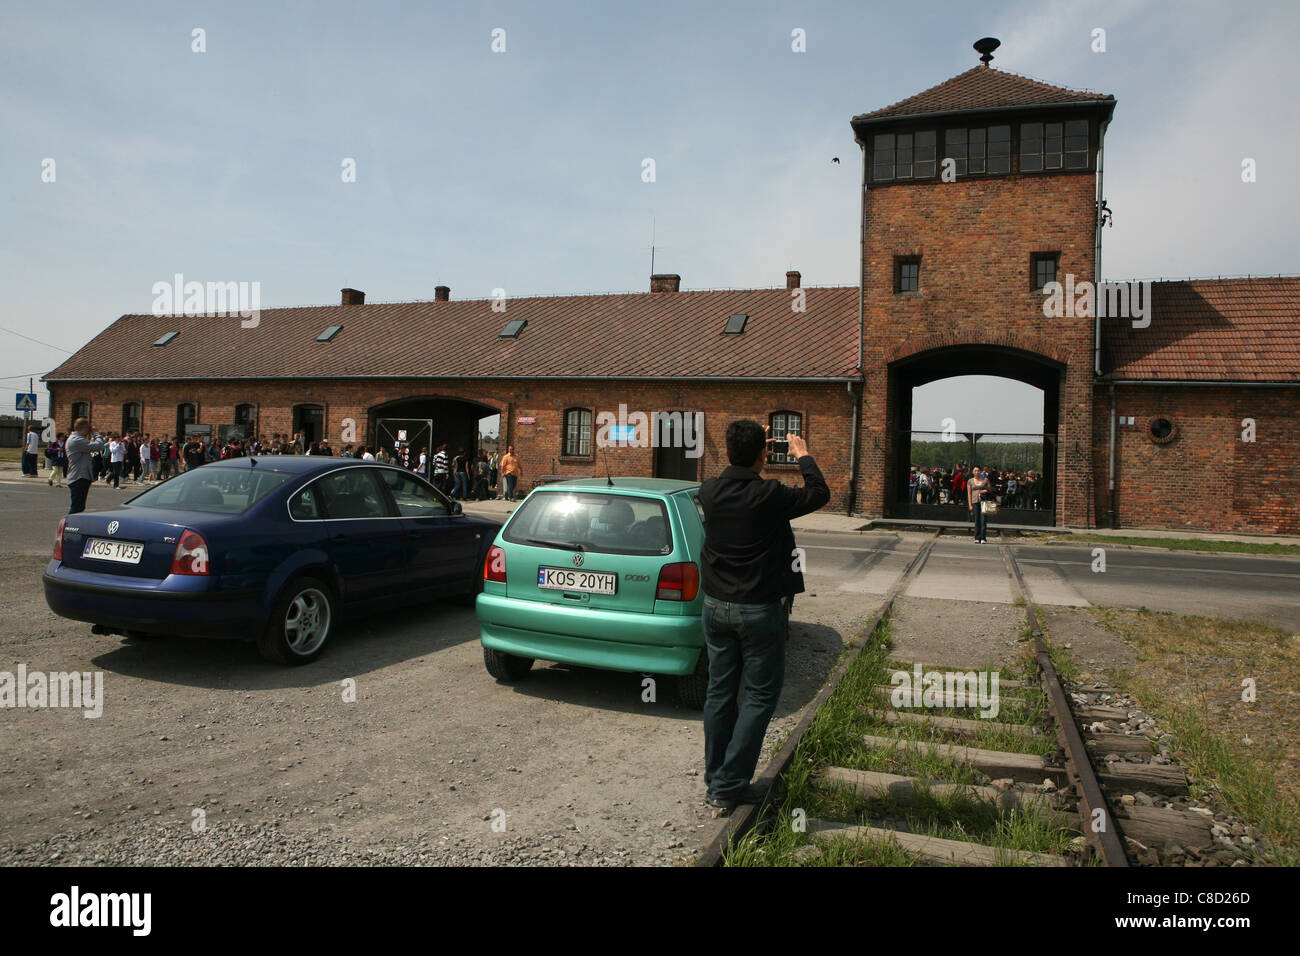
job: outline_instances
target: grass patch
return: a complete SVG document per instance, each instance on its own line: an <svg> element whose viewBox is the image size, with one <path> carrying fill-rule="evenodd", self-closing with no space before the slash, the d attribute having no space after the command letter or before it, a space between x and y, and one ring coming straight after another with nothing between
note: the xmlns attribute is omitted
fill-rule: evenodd
<svg viewBox="0 0 1300 956"><path fill-rule="evenodd" d="M1228 810L1259 830L1279 848L1272 862L1300 865L1300 714L1294 689L1300 679L1300 637L1263 624L1155 612L1096 608L1092 612L1100 623L1138 648L1138 657L1132 672L1116 675L1118 687L1134 695L1151 714L1157 715L1176 740L1176 756L1202 795L1214 795ZM1244 680L1254 680L1256 700L1242 701Z"/></svg>
<svg viewBox="0 0 1300 956"><path fill-rule="evenodd" d="M1050 537L1044 540L1067 542L1087 541L1173 550L1202 551L1226 553L1267 554L1300 556L1300 545L1263 542L1155 537L1075 534Z"/></svg>

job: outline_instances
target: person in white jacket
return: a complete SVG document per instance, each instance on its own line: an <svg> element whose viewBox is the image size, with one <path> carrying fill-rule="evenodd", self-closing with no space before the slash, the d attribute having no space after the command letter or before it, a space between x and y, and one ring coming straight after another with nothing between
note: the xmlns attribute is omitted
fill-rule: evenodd
<svg viewBox="0 0 1300 956"><path fill-rule="evenodd" d="M125 464L126 450L125 442L116 434L112 434L108 447L109 449L111 474L108 480L115 488L119 488Z"/></svg>

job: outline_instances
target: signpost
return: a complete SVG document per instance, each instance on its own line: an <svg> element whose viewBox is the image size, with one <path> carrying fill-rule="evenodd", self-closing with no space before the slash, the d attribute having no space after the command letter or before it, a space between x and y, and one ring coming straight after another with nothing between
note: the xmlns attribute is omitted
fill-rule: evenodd
<svg viewBox="0 0 1300 956"><path fill-rule="evenodd" d="M16 393L16 410L30 414L37 410L37 397L35 393Z"/></svg>

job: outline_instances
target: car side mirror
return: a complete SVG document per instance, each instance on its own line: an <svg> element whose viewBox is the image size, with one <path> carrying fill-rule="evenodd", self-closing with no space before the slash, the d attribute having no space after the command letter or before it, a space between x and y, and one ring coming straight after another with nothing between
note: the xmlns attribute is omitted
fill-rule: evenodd
<svg viewBox="0 0 1300 956"><path fill-rule="evenodd" d="M463 510L461 503L457 501L450 502L450 514L454 516L462 514Z"/></svg>

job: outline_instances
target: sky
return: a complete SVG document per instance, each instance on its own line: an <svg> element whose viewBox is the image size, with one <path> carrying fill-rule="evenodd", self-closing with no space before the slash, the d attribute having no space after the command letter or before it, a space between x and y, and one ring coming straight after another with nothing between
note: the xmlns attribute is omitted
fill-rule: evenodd
<svg viewBox="0 0 1300 956"><path fill-rule="evenodd" d="M1115 94L1119 103L1106 140L1105 188L1115 223L1104 235L1103 268L1108 280L1300 272L1300 193L1295 184L1300 132L1292 116L1300 6L1293 3L1107 2L893 3L663 2L431 3L427 2L6 3L0 11L0 175L3 187L0 325L0 390L20 391L124 313L149 312L156 281L260 281L262 307L337 303L340 287L363 289L369 302L431 299L435 285L449 285L455 298L647 290L653 222L656 271L681 273L683 289L782 287L786 269L800 269L805 285L856 285L859 158L848 119L926 89L978 63L972 42L988 34L1002 39L993 66L1067 87ZM980 381L985 431L1038 431L1039 393L1003 380ZM917 391L915 427L935 428L972 384L954 380ZM1241 183L1242 158L1257 160L1257 183ZM1106 52L1092 52L1095 28L1106 30ZM806 52L791 50L795 29L805 31ZM355 182L342 181L345 161L355 161ZM646 158L654 159L654 182L642 181Z"/></svg>

